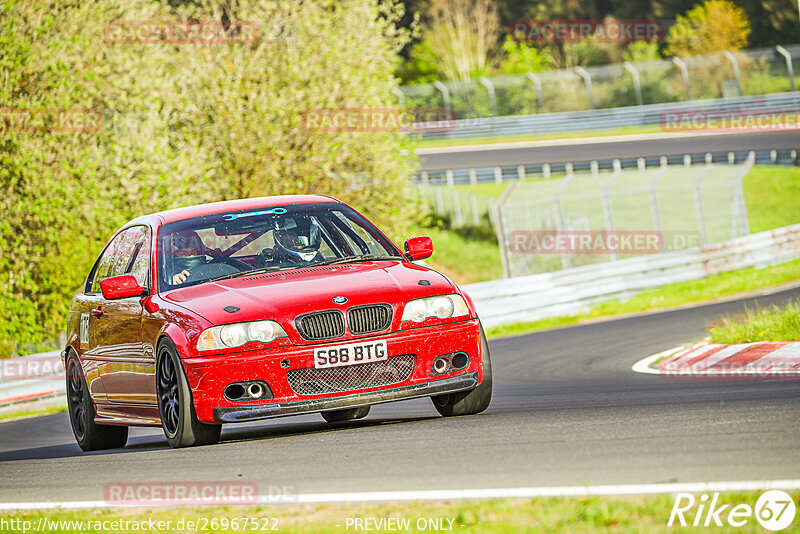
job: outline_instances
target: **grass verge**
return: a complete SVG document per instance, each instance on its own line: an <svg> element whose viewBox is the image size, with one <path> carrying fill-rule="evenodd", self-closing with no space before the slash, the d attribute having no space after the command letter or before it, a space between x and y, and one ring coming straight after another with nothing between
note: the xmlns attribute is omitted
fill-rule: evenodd
<svg viewBox="0 0 800 534"><path fill-rule="evenodd" d="M320 505L257 507L217 507L138 510L44 511L5 514L0 519L30 521L31 532L43 517L48 521L49 532L108 532L111 521L170 521L170 526L157 532L191 532L203 530L186 528L187 521L206 523L208 532L250 532L250 519L254 519L259 531L263 525L285 532L314 533L343 532L365 530L355 528L354 519L396 518L408 522L409 528L396 528L392 530L413 532L444 530L452 532L506 533L527 532L537 533L582 532L674 532L676 527L667 526L674 503L673 495L660 495L629 497L584 497L517 499L498 499L481 501L425 502L366 505ZM720 494L718 505L730 505L719 518L724 522L730 509L739 504L747 504L753 509L761 492L737 492ZM750 516L744 526L728 530L739 532L763 532L755 518ZM62 524L60 529L54 521L83 521L82 529ZM694 532L720 532L720 527L700 527L690 528ZM242 528L242 519L238 523L238 529L231 527L231 521L236 518L248 518L248 528ZM698 510L696 506L683 514L690 525ZM114 532L156 532L149 529L139 530L116 528ZM800 492L794 491L789 494L796 500L800 497ZM377 528L372 524L372 531L385 532L390 530ZM179 527L179 521L183 521L183 531ZM212 517L217 527L212 529Z"/></svg>
<svg viewBox="0 0 800 534"><path fill-rule="evenodd" d="M67 410L66 401L62 400L57 403L53 403L49 405L41 407L17 408L7 408L1 411L0 412L0 421L4 421L18 418L42 415L63 412Z"/></svg>
<svg viewBox="0 0 800 534"><path fill-rule="evenodd" d="M711 342L725 344L746 343L764 341L800 341L800 301L795 301L783 307L775 306L758 310L748 310L742 315L724 318L711 329Z"/></svg>
<svg viewBox="0 0 800 534"><path fill-rule="evenodd" d="M490 328L486 332L488 338L517 335L559 327L572 325L596 319L708 301L745 292L749 290L778 285L794 281L800 277L800 259L778 265L761 269L749 268L713 275L702 279L666 285L658 289L645 291L625 301L612 300L598 304L588 312L583 314L545 319L540 321L520 323Z"/></svg>

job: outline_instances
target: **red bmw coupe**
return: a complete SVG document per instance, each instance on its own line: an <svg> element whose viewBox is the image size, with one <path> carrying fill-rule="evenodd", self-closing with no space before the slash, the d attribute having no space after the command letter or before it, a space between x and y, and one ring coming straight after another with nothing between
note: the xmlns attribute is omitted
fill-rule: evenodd
<svg viewBox="0 0 800 534"><path fill-rule="evenodd" d="M171 447L217 443L222 424L317 412L329 423L366 417L372 404L429 396L439 413L446 416L475 414L487 409L492 395L490 352L472 301L451 280L434 270L411 262L429 257L433 249L430 237L407 239L403 253L379 230L350 206L327 196L281 196L238 200L176 209L139 217L124 225L106 245L70 306L64 359L70 420L77 442L84 451L125 446L129 426L161 426Z"/></svg>

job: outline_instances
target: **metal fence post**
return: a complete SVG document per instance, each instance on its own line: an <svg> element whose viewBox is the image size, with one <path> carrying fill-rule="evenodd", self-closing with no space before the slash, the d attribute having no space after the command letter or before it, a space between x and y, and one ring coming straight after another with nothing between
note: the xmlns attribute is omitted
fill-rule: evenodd
<svg viewBox="0 0 800 534"><path fill-rule="evenodd" d="M518 178L519 181L523 181L526 179L525 166L520 164L517 168L517 172Z"/></svg>
<svg viewBox="0 0 800 534"><path fill-rule="evenodd" d="M448 88L442 82L437 80L438 81L433 82L433 86L441 92L444 106L450 116L454 116L453 111L451 106L450 93Z"/></svg>
<svg viewBox="0 0 800 534"><path fill-rule="evenodd" d="M497 225L495 209L495 204L494 199L490 197L487 202L487 206L489 218L492 227L496 229Z"/></svg>
<svg viewBox="0 0 800 534"><path fill-rule="evenodd" d="M575 67L575 72L582 77L586 87L589 104L591 109L595 109L595 104L593 94L592 84L591 77L588 71L582 67Z"/></svg>
<svg viewBox="0 0 800 534"><path fill-rule="evenodd" d="M470 185L475 186L477 185L477 176L476 169L474 168L470 168L469 171L469 175Z"/></svg>
<svg viewBox="0 0 800 534"><path fill-rule="evenodd" d="M452 196L454 211L454 226L459 227L463 226L463 219L459 195L457 191L453 190L452 192Z"/></svg>
<svg viewBox="0 0 800 534"><path fill-rule="evenodd" d="M392 89L392 93L396 95L398 98L400 102L400 107L405 109L406 105L406 99L405 95L402 90L397 87L393 87Z"/></svg>
<svg viewBox="0 0 800 534"><path fill-rule="evenodd" d="M738 87L739 95L743 96L739 66L738 61L736 57L732 52L728 51L723 51L723 55L729 60L732 66L737 85Z"/></svg>
<svg viewBox="0 0 800 534"><path fill-rule="evenodd" d="M446 177L446 184L449 188L454 186L454 179L453 170L451 169L447 169L445 173Z"/></svg>
<svg viewBox="0 0 800 534"><path fill-rule="evenodd" d="M547 163L543 164L542 169L543 177L548 180L551 176L551 168L550 164Z"/></svg>
<svg viewBox="0 0 800 534"><path fill-rule="evenodd" d="M512 181L501 195L494 207L494 220L499 246L504 277L508 279L511 275L503 220L502 211L505 203L511 194L517 183Z"/></svg>
<svg viewBox="0 0 800 534"><path fill-rule="evenodd" d="M678 57L673 57L672 62L680 69L684 87L685 89L685 100L687 101L691 100L690 91L690 82L687 65L683 60Z"/></svg>
<svg viewBox="0 0 800 534"><path fill-rule="evenodd" d="M481 76L479 79L480 83L484 85L487 89L490 100L492 111L492 117L497 117L497 107L495 91L494 87L490 80L486 76Z"/></svg>
<svg viewBox="0 0 800 534"><path fill-rule="evenodd" d="M606 232L614 232L614 228L610 202L610 192L621 175L621 171L616 171L612 176L607 185L603 188L602 199L606 229ZM618 254L616 250L611 252L611 259L615 261L618 257Z"/></svg>
<svg viewBox="0 0 800 534"><path fill-rule="evenodd" d="M473 226L480 226L480 217L478 208L477 195L473 194L471 196L472 218Z"/></svg>
<svg viewBox="0 0 800 534"><path fill-rule="evenodd" d="M749 223L747 215L746 207L743 189L743 180L755 163L755 154L751 152L745 161L742 168L737 177L735 198L734 199L734 210L731 239L750 234ZM741 235L739 232L741 225Z"/></svg>
<svg viewBox="0 0 800 534"><path fill-rule="evenodd" d="M627 61L623 62L623 66L627 71L631 73L633 80L636 97L637 105L642 106L643 104L642 92L640 78L639 73L635 66L631 63Z"/></svg>
<svg viewBox="0 0 800 534"><path fill-rule="evenodd" d="M553 198L556 220L556 227L559 232L563 231L565 226L564 216L561 204L561 198L569 185L575 176L571 171L563 180L559 188L556 192ZM566 253L562 253L561 256L562 269L565 269L569 267L569 257Z"/></svg>
<svg viewBox="0 0 800 534"><path fill-rule="evenodd" d="M425 187L429 186L429 176L427 171L422 171L421 176L422 185Z"/></svg>
<svg viewBox="0 0 800 534"><path fill-rule="evenodd" d="M502 168L498 166L497 165L494 169L494 175L495 183L500 184L502 183Z"/></svg>
<svg viewBox="0 0 800 534"><path fill-rule="evenodd" d="M539 77L535 74L531 72L526 73L526 78L533 82L535 88L537 92L538 109L538 113L544 112L544 100L543 89L541 81Z"/></svg>
<svg viewBox="0 0 800 534"><path fill-rule="evenodd" d="M441 187L434 188L435 192L436 208L436 212L439 216L444 214L444 201Z"/></svg>
<svg viewBox="0 0 800 534"><path fill-rule="evenodd" d="M795 83L794 79L793 70L792 58L790 54L783 46L777 45L775 50L785 58L788 74L790 82L790 90L795 92Z"/></svg>
<svg viewBox="0 0 800 534"><path fill-rule="evenodd" d="M665 174L668 167L661 167L660 169L650 184L650 191L651 209L653 217L654 230L657 231L662 238L662 246L663 244L663 230L660 215L660 211L658 203L657 190L658 184Z"/></svg>
<svg viewBox="0 0 800 534"><path fill-rule="evenodd" d="M700 245L702 249L707 243L706 223L704 215L704 211L702 201L702 193L701 188L703 180L707 177L713 167L708 166L704 172L695 180L694 187L695 200L698 220L698 227L700 235Z"/></svg>

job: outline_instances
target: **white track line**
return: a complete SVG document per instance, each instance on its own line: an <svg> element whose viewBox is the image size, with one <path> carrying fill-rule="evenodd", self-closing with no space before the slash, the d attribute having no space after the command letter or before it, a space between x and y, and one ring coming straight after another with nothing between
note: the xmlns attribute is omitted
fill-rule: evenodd
<svg viewBox="0 0 800 534"><path fill-rule="evenodd" d="M653 368L650 365L663 357L669 356L688 347L684 345L666 350L662 352L649 356L638 361L631 367L632 371L645 374L662 374L661 370Z"/></svg>
<svg viewBox="0 0 800 534"><path fill-rule="evenodd" d="M306 494L283 496L261 495L256 504L279 504L284 505L322 503L349 503L415 501L512 498L597 496L670 494L681 492L693 493L738 491L787 490L800 489L800 480L796 479L780 480L699 482L675 483L537 487L476 489L333 493ZM0 512L28 510L77 509L116 508L153 508L153 504L141 505L109 505L104 501L67 501L59 502L0 503Z"/></svg>

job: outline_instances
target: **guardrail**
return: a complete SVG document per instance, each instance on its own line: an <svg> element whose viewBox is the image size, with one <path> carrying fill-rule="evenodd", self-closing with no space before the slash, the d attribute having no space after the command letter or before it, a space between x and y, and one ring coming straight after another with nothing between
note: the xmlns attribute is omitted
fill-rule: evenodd
<svg viewBox="0 0 800 534"><path fill-rule="evenodd" d="M579 131L602 130L626 127L662 125L666 113L682 111L707 111L711 112L742 111L761 114L772 112L778 113L797 112L800 107L800 90L786 93L707 100L699 100L582 111L480 118L455 120L446 131L425 132L422 139L459 139Z"/></svg>
<svg viewBox="0 0 800 534"><path fill-rule="evenodd" d="M582 161L471 168L428 170L419 172L414 181L414 185L431 186L443 185L450 186L493 182L498 184L507 181L549 178L553 175L568 174L575 172L589 172L596 174L603 170L616 170L637 167L640 171L653 166L708 164L739 164L751 157L757 165L773 164L784 165L796 165L799 150L783 149L778 150L743 151L729 152L711 152L664 156L660 156Z"/></svg>
<svg viewBox="0 0 800 534"><path fill-rule="evenodd" d="M666 284L693 280L728 271L750 267L760 268L800 258L800 223L704 247L584 266L553 272L466 285L461 288L472 297L484 326L489 327L538 320L550 317L573 315L589 311L592 304L617 298L625 298L647 289L657 288Z"/></svg>
<svg viewBox="0 0 800 534"><path fill-rule="evenodd" d="M65 375L59 351L51 351L42 353L5 359L0 359L0 410L10 409L15 406L51 397L57 397L63 395L65 391Z"/></svg>

